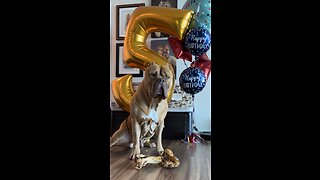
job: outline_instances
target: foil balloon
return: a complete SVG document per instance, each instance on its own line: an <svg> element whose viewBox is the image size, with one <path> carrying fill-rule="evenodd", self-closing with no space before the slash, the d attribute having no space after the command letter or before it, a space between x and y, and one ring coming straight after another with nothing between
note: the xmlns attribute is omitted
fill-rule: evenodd
<svg viewBox="0 0 320 180"><path fill-rule="evenodd" d="M132 75L125 75L120 78L116 79L117 80L112 81L112 92L115 99L118 105L124 110L128 112L130 112L130 104L134 91L132 84Z"/></svg>
<svg viewBox="0 0 320 180"><path fill-rule="evenodd" d="M206 84L206 78L202 70L198 68L194 67L189 67L182 72L179 78L179 83L182 90L189 94L191 94L193 95L198 93L202 91Z"/></svg>
<svg viewBox="0 0 320 180"><path fill-rule="evenodd" d="M182 45L182 41L181 41L174 37L168 37L168 41L170 45L173 50L175 57L181 59L186 60L190 62L192 62L192 55L184 49L184 46Z"/></svg>
<svg viewBox="0 0 320 180"><path fill-rule="evenodd" d="M211 61L206 54L202 54L201 56L196 57L196 59L201 60L206 60Z"/></svg>
<svg viewBox="0 0 320 180"><path fill-rule="evenodd" d="M185 35L193 15L193 11L187 10L182 10L174 8L170 8L151 6L141 7L136 9L131 16L127 29L124 44L124 60L130 67L144 69L150 62L154 62L159 65L165 65L168 61L164 58L158 53L151 49L146 46L146 40L148 36L151 32L162 32L169 35L173 36L182 41Z"/></svg>
<svg viewBox="0 0 320 180"><path fill-rule="evenodd" d="M184 40L184 45L187 50L193 55L198 56L200 56L205 53L210 49L211 43L211 36L209 31L203 28L193 28L195 29L191 29L187 34Z"/></svg>
<svg viewBox="0 0 320 180"><path fill-rule="evenodd" d="M189 28L192 29L197 27L201 27L205 28L209 30L211 29L211 0L187 0L185 4L183 5L182 9L184 9L193 10L195 14L194 15Z"/></svg>
<svg viewBox="0 0 320 180"><path fill-rule="evenodd" d="M134 10L131 16L126 30L126 34L124 42L123 57L124 60L127 65L133 68L138 68L144 71L151 61L159 65L163 65L170 64L171 71L174 72L173 68L167 59L163 57L157 52L146 47L146 39L151 32L162 32L177 38L177 39L182 40L185 35L193 15L193 10L182 10L174 8L170 8L151 6L140 6ZM121 78L113 81L112 90L114 98L120 107L129 113L131 99L134 92L131 88L126 78ZM173 95L174 85L168 92L167 102L170 102ZM116 85L121 83L123 86ZM120 95L122 93L125 95ZM174 77L173 82L174 84Z"/></svg>
<svg viewBox="0 0 320 180"><path fill-rule="evenodd" d="M208 80L211 70L211 60L209 59L208 58L206 54L201 55L203 56L198 57L198 59L196 59L196 60L192 62L190 66L192 67L196 67L202 70L203 71L206 78L206 80Z"/></svg>

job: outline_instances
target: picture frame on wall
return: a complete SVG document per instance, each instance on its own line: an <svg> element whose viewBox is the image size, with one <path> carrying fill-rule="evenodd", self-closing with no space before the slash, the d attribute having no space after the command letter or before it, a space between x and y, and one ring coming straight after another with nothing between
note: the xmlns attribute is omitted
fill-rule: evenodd
<svg viewBox="0 0 320 180"><path fill-rule="evenodd" d="M143 71L138 68L133 68L127 65L124 60L123 57L123 49L124 43L117 43L116 46L116 77L120 77L125 75L130 74L134 77L143 77Z"/></svg>
<svg viewBox="0 0 320 180"><path fill-rule="evenodd" d="M177 59L175 57L172 49L167 39L159 40L161 39L154 39L156 40L151 40L151 49L157 52L162 56L168 60L171 64L174 70L174 74L176 80L177 77L177 67L176 63Z"/></svg>
<svg viewBox="0 0 320 180"><path fill-rule="evenodd" d="M151 6L167 7L170 8L177 8L177 0L151 0ZM170 36L166 34L161 32L152 32L151 34L151 38L163 38L168 37Z"/></svg>
<svg viewBox="0 0 320 180"><path fill-rule="evenodd" d="M131 4L117 5L116 8L116 14L117 12L116 19L116 39L119 40L124 40L126 32L126 29L131 15L135 9L141 6L145 6L145 3L138 3L136 4Z"/></svg>

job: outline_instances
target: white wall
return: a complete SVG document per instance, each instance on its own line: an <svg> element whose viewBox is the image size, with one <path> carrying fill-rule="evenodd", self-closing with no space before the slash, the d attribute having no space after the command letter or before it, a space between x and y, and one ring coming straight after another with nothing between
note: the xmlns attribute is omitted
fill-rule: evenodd
<svg viewBox="0 0 320 180"><path fill-rule="evenodd" d="M199 93L195 95L195 124L199 131L211 131L211 73L210 75L205 88ZM110 74L110 101L115 101L112 94L111 83L114 79L116 79L115 75L116 59L116 43L123 43L123 40L116 40L116 5L124 4L128 4L145 3L146 7L151 5L151 0L139 0L141 1L133 0L111 0L110 5L110 40L111 38L110 45L111 49L110 50ZM181 73L186 67L182 59L177 59L177 76L176 83L179 84L178 80ZM178 9L181 9L186 0L178 0ZM142 80L142 78L133 78L134 83ZM211 48L207 53L208 56L211 60ZM148 39L146 44L150 44L150 39ZM190 63L186 61L188 66L190 66Z"/></svg>

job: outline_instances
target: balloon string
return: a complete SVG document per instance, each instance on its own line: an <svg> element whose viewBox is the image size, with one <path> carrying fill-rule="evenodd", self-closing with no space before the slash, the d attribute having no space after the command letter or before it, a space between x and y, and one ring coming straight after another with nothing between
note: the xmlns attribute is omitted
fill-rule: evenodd
<svg viewBox="0 0 320 180"><path fill-rule="evenodd" d="M192 94L193 110L192 113L192 130L191 131L192 133L195 126L195 114L194 116L195 110L195 105L194 101L195 97L194 99L194 94Z"/></svg>
<svg viewBox="0 0 320 180"><path fill-rule="evenodd" d="M187 69L188 67L185 60L183 60L186 67Z"/></svg>

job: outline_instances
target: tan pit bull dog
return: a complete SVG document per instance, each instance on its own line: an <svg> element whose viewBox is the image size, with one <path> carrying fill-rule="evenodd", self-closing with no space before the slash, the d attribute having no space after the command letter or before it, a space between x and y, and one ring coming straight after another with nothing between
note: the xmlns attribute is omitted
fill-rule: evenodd
<svg viewBox="0 0 320 180"><path fill-rule="evenodd" d="M133 150L130 159L136 159L138 154L140 156L140 146L145 145L151 147L155 147L155 144L150 144L149 141L152 136L156 133L156 145L159 155L162 155L164 151L162 144L162 133L164 126L164 120L166 116L168 109L167 97L169 89L173 86L173 74L169 68L169 65L165 66L161 66L156 64L152 62L145 70L145 76L134 95L133 95L130 107L130 114L127 119L122 122L119 129L115 132L111 138L110 143L110 148L114 145L118 145L128 143L133 143Z"/></svg>

